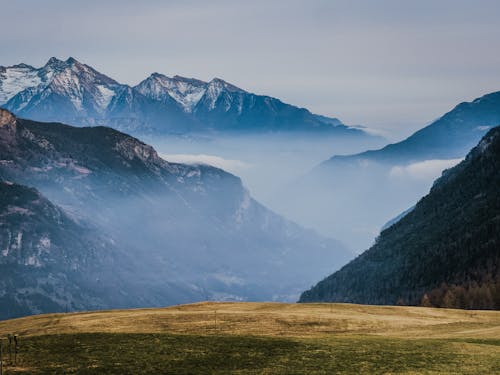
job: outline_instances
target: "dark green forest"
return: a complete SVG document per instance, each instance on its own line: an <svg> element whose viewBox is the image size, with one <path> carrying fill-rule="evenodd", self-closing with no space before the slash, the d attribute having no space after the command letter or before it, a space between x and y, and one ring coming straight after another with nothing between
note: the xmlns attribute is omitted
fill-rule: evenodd
<svg viewBox="0 0 500 375"><path fill-rule="evenodd" d="M431 189L430 193L419 201L413 210L396 223L382 232L373 246L341 269L302 294L299 302L326 301L347 302L369 304L394 304L476 309L500 309L500 126L489 131L478 144L459 165L444 172Z"/></svg>

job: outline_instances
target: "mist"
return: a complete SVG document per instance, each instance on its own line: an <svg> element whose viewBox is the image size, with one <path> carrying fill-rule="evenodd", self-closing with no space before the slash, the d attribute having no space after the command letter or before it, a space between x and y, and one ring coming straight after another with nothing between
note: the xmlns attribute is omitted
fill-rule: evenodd
<svg viewBox="0 0 500 375"><path fill-rule="evenodd" d="M349 154L383 146L386 141L380 137L360 137L354 138L316 135L309 133L293 133L237 134L193 135L179 137L171 136L145 138L147 142L153 145L164 159L168 161L192 164L205 164L215 166L241 177L243 183L255 199L272 209L282 211L275 198L295 180L308 172L320 163L334 154Z"/></svg>
<svg viewBox="0 0 500 375"><path fill-rule="evenodd" d="M361 253L372 245L385 224L413 206L428 193L435 179L439 177L445 169L456 165L462 159L452 159L448 160L430 160L406 165L394 166L389 164L363 163L339 166L327 171L319 167L287 186L282 193L273 197L273 206L278 212L302 225L314 228L320 233L339 240L346 244L357 253Z"/></svg>
<svg viewBox="0 0 500 375"><path fill-rule="evenodd" d="M287 220L256 200L240 178L219 168L206 165L189 165L164 161L152 147L132 137L109 128L97 127L78 128L56 123L42 123L20 119L0 129L0 157L14 161L0 164L0 176L7 181L16 181L20 191L36 188L41 197L27 202L14 197L8 212L20 217L11 217L4 247L9 249L1 260L20 265L9 272L8 278L22 278L33 266L40 276L24 297L20 296L16 307L21 313L52 312L57 311L161 306L209 300L224 301L297 301L303 291L352 259L355 255L337 240L327 238ZM261 162L274 163L264 171L268 173L287 156L276 160L270 157L273 146L281 143L242 138L236 143L224 139L227 151L237 147L240 152L232 157L202 157L207 161L215 161L244 170ZM264 150L260 159L248 159L245 154L260 148ZM38 293L43 296L37 306L30 307L30 296ZM25 222L35 209L45 215L33 216L34 223ZM60 225L63 221L74 235L72 239ZM198 152L209 155L211 151L198 148ZM263 178L255 182L255 186L264 185ZM50 211L38 206L44 201ZM59 275L57 279L50 279L50 273ZM288 178L292 172L288 172L279 178ZM164 151L178 152L165 146ZM280 179L272 181L276 186Z"/></svg>
<svg viewBox="0 0 500 375"><path fill-rule="evenodd" d="M383 146L384 140L378 138L361 140L333 138L302 134L226 135L213 136L166 137L150 139L166 161L213 165L241 177L244 184L255 198L272 210L290 220L315 231L324 236L338 240L358 254L363 251L374 242L384 224L412 206L429 191L434 180L440 176L443 170L456 164L462 159L437 159L402 165L358 164L335 169L334 173L322 173L318 166L333 155L347 155Z"/></svg>

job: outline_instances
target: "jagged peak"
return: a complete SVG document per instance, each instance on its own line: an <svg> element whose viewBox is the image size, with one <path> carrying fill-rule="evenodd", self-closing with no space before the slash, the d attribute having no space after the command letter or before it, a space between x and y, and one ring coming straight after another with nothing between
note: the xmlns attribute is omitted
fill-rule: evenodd
<svg viewBox="0 0 500 375"><path fill-rule="evenodd" d="M220 78L216 77L215 76L208 84L209 87L219 88L223 88L229 91L238 92L246 92L246 91L234 85L227 82Z"/></svg>
<svg viewBox="0 0 500 375"><path fill-rule="evenodd" d="M50 58L49 59L45 65L46 66L50 65L61 64L65 62L55 57L52 57Z"/></svg>
<svg viewBox="0 0 500 375"><path fill-rule="evenodd" d="M59 59L55 57L51 57L48 61L43 68L45 69L56 70L63 70L69 68L73 68L75 67L79 69L83 69L87 66L86 65L79 62L79 61L72 57L67 58L65 61Z"/></svg>
<svg viewBox="0 0 500 375"><path fill-rule="evenodd" d="M16 64L10 67L13 68L18 68L34 70L37 69L32 66L24 63L18 63L20 64Z"/></svg>
<svg viewBox="0 0 500 375"><path fill-rule="evenodd" d="M208 84L207 82L202 80L190 77L186 77L178 75L174 75L173 78L174 80L179 81L186 82L191 84L200 86L204 86Z"/></svg>
<svg viewBox="0 0 500 375"><path fill-rule="evenodd" d="M153 74L152 72L148 78L168 78L168 77L161 73L157 72L153 72Z"/></svg>
<svg viewBox="0 0 500 375"><path fill-rule="evenodd" d="M206 86L207 82L194 78L184 77L179 75L175 75L172 77L167 76L164 74L158 72L154 72L144 81L148 81L150 79L158 80L164 82L172 83L174 84L180 82L187 83L196 86Z"/></svg>
<svg viewBox="0 0 500 375"><path fill-rule="evenodd" d="M82 64L79 61L72 57L69 57L66 61L67 64L72 64L70 65L77 64Z"/></svg>

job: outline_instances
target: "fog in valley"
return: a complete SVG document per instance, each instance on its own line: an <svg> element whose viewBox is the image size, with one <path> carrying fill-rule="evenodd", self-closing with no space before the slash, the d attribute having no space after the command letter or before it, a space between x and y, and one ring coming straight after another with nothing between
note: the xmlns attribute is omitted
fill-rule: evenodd
<svg viewBox="0 0 500 375"><path fill-rule="evenodd" d="M343 139L306 134L268 134L254 135L250 134L224 135L146 137L146 141L152 144L166 161L194 164L200 163L216 166L240 177L254 198L274 211L303 226L314 230L323 235L340 240L355 252L362 252L372 243L385 223L416 203L418 199L427 193L433 182L443 170L457 164L460 159L431 160L404 165L389 166L369 165L349 166L336 170L334 174L318 172L318 165L335 155L347 155L381 147L388 142L383 138L361 139Z"/></svg>
<svg viewBox="0 0 500 375"><path fill-rule="evenodd" d="M201 163L216 166L242 178L244 184L250 191L253 197L262 203L272 208L275 195L281 193L283 189L308 172L315 166L333 155L357 153L370 148L377 148L386 142L381 138L366 139L360 138L344 138L335 136L319 135L303 133L266 133L264 134L232 134L169 136L144 138L145 142L153 145L160 155L167 161L191 164Z"/></svg>

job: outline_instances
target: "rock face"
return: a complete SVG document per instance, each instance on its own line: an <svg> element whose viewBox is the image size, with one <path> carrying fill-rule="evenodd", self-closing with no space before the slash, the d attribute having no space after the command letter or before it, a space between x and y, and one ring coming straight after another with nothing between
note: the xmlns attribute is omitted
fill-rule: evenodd
<svg viewBox="0 0 500 375"><path fill-rule="evenodd" d="M0 68L0 105L21 117L42 121L57 121L79 126L104 125L135 134L173 134L195 132L233 131L240 132L311 132L340 137L371 138L368 134L358 129L346 126L336 119L315 115L305 109L286 104L275 98L250 93L220 79L216 78L209 82L177 76L170 78L156 72L133 88L119 83L87 65L69 57L65 62L52 57L44 67L36 68L23 64Z"/></svg>
<svg viewBox="0 0 500 375"><path fill-rule="evenodd" d="M112 266L110 260L118 256L117 250L108 239L96 234L95 230L77 223L62 210L50 202L34 189L12 183L0 182L0 274L0 315L2 319L43 312L101 308L109 305L109 300L113 298L113 303L120 305L120 297L112 294L103 298L104 294L110 291L98 280L111 280L114 276L103 271L104 267Z"/></svg>
<svg viewBox="0 0 500 375"><path fill-rule="evenodd" d="M352 255L335 241L324 239L278 216L255 201L242 186L240 179L217 168L169 163L159 157L153 148L130 136L106 127L78 128L56 123L41 123L17 118L15 130L7 133L0 128L0 179L34 187L49 201L55 211L71 220L76 237L81 227L81 247L75 248L79 255L88 260L90 275L99 274L90 280L99 280L99 293L88 279L74 283L82 291L81 298L67 298L72 309L155 306L210 299L221 300L292 300L321 274L346 262ZM29 276L40 260L38 247L28 244L48 243L43 232L39 236L11 228L9 238L17 238L19 231L23 233L19 251L27 255L22 259L35 259L33 264L25 264L13 279L6 279L10 286L8 299L15 300L23 285L37 285L35 281L56 274L65 280L69 278L66 264L57 251L49 252L51 268L41 268L36 280ZM45 221L49 229L56 225L57 219L50 221L38 215L20 216L20 218ZM51 308L32 308L32 312L63 310L62 297ZM74 248L68 248L76 239L63 242L59 245L61 254ZM24 205L16 204L19 212L35 211L29 207L33 199ZM19 226L34 228L21 220ZM81 262L76 257L72 264Z"/></svg>
<svg viewBox="0 0 500 375"><path fill-rule="evenodd" d="M8 127L12 127L15 126L15 117L8 111L4 110L0 108L0 127L4 127L4 126Z"/></svg>
<svg viewBox="0 0 500 375"><path fill-rule="evenodd" d="M383 231L374 246L338 271L302 294L300 302L331 301L377 304L420 304L446 307L500 309L500 127L496 127L489 132L459 165L444 172L441 178L436 181L429 194L419 201L414 208L398 221Z"/></svg>

